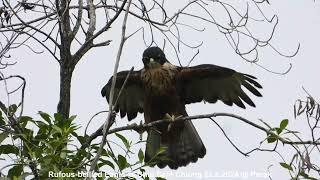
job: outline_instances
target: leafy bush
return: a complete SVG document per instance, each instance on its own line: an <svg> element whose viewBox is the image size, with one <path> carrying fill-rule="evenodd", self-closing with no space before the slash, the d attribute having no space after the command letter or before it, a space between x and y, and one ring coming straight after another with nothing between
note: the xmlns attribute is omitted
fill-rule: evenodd
<svg viewBox="0 0 320 180"><path fill-rule="evenodd" d="M1 174L11 179L34 177L36 172L39 176L34 179L62 178L75 179L84 178L89 176L88 170L93 159L99 148L99 144L92 144L88 143L88 136L80 136L77 131L81 126L75 124L76 115L66 119L60 114L56 113L52 116L44 112L39 112L40 119L38 120L28 116L22 116L17 119L17 125L12 125L10 120L18 107L12 106L9 110L7 115L0 112L0 144L0 155L2 164L8 164L3 167ZM155 164L156 156L149 162L144 164L144 153L141 148L138 152L132 152L132 147L137 144L127 140L123 135L115 132L115 137L122 142L121 147L125 152L122 154L115 154L110 148L103 150L100 157L94 174L90 175L99 179L109 178L107 179L116 179L120 177L127 179L149 179L145 172L144 167ZM13 162L8 162L8 157L12 157L14 154ZM161 154L164 149L160 149L157 154ZM130 158L131 154L137 158ZM163 179L158 176L157 179Z"/></svg>

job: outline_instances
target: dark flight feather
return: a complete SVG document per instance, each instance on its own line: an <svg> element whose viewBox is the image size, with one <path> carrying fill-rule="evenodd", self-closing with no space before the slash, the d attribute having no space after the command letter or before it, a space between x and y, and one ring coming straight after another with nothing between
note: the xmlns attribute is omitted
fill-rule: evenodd
<svg viewBox="0 0 320 180"><path fill-rule="evenodd" d="M127 114L127 117L129 121L135 118L136 117L138 112L142 113L143 111L144 97L144 92L140 76L140 71L135 71L131 72L126 84L119 98L118 103L115 107L115 111L120 113L121 118L125 117ZM117 73L116 83L115 87L114 102L115 102L118 96L122 86L129 72L130 71L124 71ZM109 96L111 88L112 81L112 77L111 77L108 82L103 88L101 91L101 95L106 98L109 103Z"/></svg>
<svg viewBox="0 0 320 180"><path fill-rule="evenodd" d="M255 107L254 103L252 101L243 91L241 87L243 86L256 96L261 97L261 93L256 89L263 87L253 79L257 79L250 75L239 73L231 69L226 68L214 65L207 64L191 67L182 68L179 75L181 94L182 98L186 104L204 101L208 102L213 103L219 100L230 106L234 103L241 108L245 108L245 105L240 101L239 97L245 102L249 105Z"/></svg>

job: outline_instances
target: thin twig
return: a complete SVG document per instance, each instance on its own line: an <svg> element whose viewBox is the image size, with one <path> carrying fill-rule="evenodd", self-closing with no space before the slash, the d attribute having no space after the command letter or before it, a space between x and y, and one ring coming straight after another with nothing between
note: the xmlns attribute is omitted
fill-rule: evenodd
<svg viewBox="0 0 320 180"><path fill-rule="evenodd" d="M124 44L126 39L125 36L126 30L126 26L128 15L129 10L131 3L132 0L129 0L128 3L124 17L122 27L122 34L120 43L117 55L116 62L114 68L112 83L110 94L110 102L113 102L115 85L116 81L117 72ZM106 120L103 127L103 135L99 149L94 159L91 164L90 168L90 172L92 172L94 171L98 161L100 157L105 144L106 144L106 140L108 132L109 126L110 128L109 124L111 124L111 121L114 116L113 115L113 110L114 106L110 104L109 108L109 112Z"/></svg>

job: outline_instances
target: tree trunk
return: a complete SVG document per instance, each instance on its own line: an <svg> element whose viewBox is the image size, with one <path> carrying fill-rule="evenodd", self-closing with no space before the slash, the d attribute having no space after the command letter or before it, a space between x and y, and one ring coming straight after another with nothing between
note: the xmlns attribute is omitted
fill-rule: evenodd
<svg viewBox="0 0 320 180"><path fill-rule="evenodd" d="M60 1L56 0L56 7L58 11L59 15L61 19L59 22L59 29L61 45L60 48L60 97L59 102L57 108L58 113L62 114L65 118L69 118L70 108L70 99L71 83L72 75L75 65L72 58L70 49L72 40L70 37L71 32L69 10L68 3L70 2L67 0L62 0Z"/></svg>
<svg viewBox="0 0 320 180"><path fill-rule="evenodd" d="M60 73L60 97L57 109L58 113L62 114L65 118L68 118L70 113L70 103L71 85L72 75L75 67L75 63L74 65L70 52L68 47L63 53L65 53L61 56Z"/></svg>
<svg viewBox="0 0 320 180"><path fill-rule="evenodd" d="M57 109L59 114L65 115L63 116L67 118L69 117L70 109L70 97L71 83L71 79L72 75L65 75L65 74L63 71L65 70L61 69L60 78L60 97Z"/></svg>
<svg viewBox="0 0 320 180"><path fill-rule="evenodd" d="M61 65L60 70L60 98L57 109L60 114L64 115L65 119L69 117L70 109L70 99L71 83L72 75L74 68L73 66L69 65Z"/></svg>

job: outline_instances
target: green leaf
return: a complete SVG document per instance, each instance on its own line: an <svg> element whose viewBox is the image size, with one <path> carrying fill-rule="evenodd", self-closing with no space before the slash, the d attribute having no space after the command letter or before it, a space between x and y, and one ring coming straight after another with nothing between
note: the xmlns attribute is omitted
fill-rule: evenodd
<svg viewBox="0 0 320 180"><path fill-rule="evenodd" d="M63 119L64 119L62 114L58 113L54 113L54 117L55 121L56 121L58 122L63 121Z"/></svg>
<svg viewBox="0 0 320 180"><path fill-rule="evenodd" d="M118 155L118 161L119 169L121 170L125 169L127 165L127 161L125 157L121 155Z"/></svg>
<svg viewBox="0 0 320 180"><path fill-rule="evenodd" d="M115 169L115 168L114 164L110 161L104 159L100 159L101 164L100 162L99 166L102 167L104 165L108 165L109 166L113 169Z"/></svg>
<svg viewBox="0 0 320 180"><path fill-rule="evenodd" d="M100 177L99 176L95 177L97 180L105 180L105 177ZM103 176L103 175L102 174L102 176Z"/></svg>
<svg viewBox="0 0 320 180"><path fill-rule="evenodd" d="M299 174L299 176L301 176L305 178L305 179L316 180L318 180L316 178L312 177L311 177L303 171L302 170Z"/></svg>
<svg viewBox="0 0 320 180"><path fill-rule="evenodd" d="M16 104L13 104L9 106L9 114L13 115L17 110L17 108L18 108Z"/></svg>
<svg viewBox="0 0 320 180"><path fill-rule="evenodd" d="M0 144L8 137L9 133L8 132L4 132L0 134Z"/></svg>
<svg viewBox="0 0 320 180"><path fill-rule="evenodd" d="M10 154L10 153L18 155L19 153L19 149L15 146L11 145L7 144L9 145L0 145L0 154Z"/></svg>
<svg viewBox="0 0 320 180"><path fill-rule="evenodd" d="M62 159L66 159L67 157L67 155L68 151L66 150L62 150L60 154L60 158Z"/></svg>
<svg viewBox="0 0 320 180"><path fill-rule="evenodd" d="M142 150L140 149L138 153L139 162L142 163L144 159L144 154Z"/></svg>
<svg viewBox="0 0 320 180"><path fill-rule="evenodd" d="M156 180L167 180L165 178L161 177L156 177Z"/></svg>
<svg viewBox="0 0 320 180"><path fill-rule="evenodd" d="M0 117L0 124L1 126L5 126L6 124L6 123L3 118L1 119ZM0 112L1 112L1 111L0 110Z"/></svg>
<svg viewBox="0 0 320 180"><path fill-rule="evenodd" d="M49 125L45 123L42 121L35 121L36 125L38 126L41 131L45 131L49 129L51 129L51 125Z"/></svg>
<svg viewBox="0 0 320 180"><path fill-rule="evenodd" d="M161 146L158 150L155 156L157 156L163 153L167 150L167 147L163 146Z"/></svg>
<svg viewBox="0 0 320 180"><path fill-rule="evenodd" d="M86 141L90 138L89 137L88 135L82 136L79 135L75 132L70 133L75 137L77 138L77 139L81 144L82 145L86 142L88 142Z"/></svg>
<svg viewBox="0 0 320 180"><path fill-rule="evenodd" d="M34 175L30 172L23 172L25 173L21 173L23 174L21 175L19 180L22 179L29 179L27 178Z"/></svg>
<svg viewBox="0 0 320 180"><path fill-rule="evenodd" d="M293 169L289 164L282 162L280 163L279 163L282 167L287 169L291 171L293 171Z"/></svg>
<svg viewBox="0 0 320 180"><path fill-rule="evenodd" d="M5 125L6 124L2 115L2 111L0 111L0 125Z"/></svg>
<svg viewBox="0 0 320 180"><path fill-rule="evenodd" d="M141 168L139 169L142 174L146 173L145 172L145 169Z"/></svg>
<svg viewBox="0 0 320 180"><path fill-rule="evenodd" d="M23 166L20 164L18 165L16 165L11 168L8 172L8 177L12 179L16 179L13 177L17 177L21 176L23 170Z"/></svg>
<svg viewBox="0 0 320 180"><path fill-rule="evenodd" d="M305 178L309 178L308 174L304 173L306 172L301 171L299 174L299 175L304 177Z"/></svg>
<svg viewBox="0 0 320 180"><path fill-rule="evenodd" d="M287 126L289 122L289 120L287 119L285 119L281 121L280 125L280 129L284 130Z"/></svg>
<svg viewBox="0 0 320 180"><path fill-rule="evenodd" d="M25 138L29 140L32 139L33 139L33 132L34 134L33 130L25 128L23 131L24 131L23 134L24 136L25 134Z"/></svg>
<svg viewBox="0 0 320 180"><path fill-rule="evenodd" d="M267 137L267 141L268 143L272 143L276 141L277 139L278 141L278 137L276 135L272 134Z"/></svg>
<svg viewBox="0 0 320 180"><path fill-rule="evenodd" d="M116 178L112 177L108 177L108 179L106 180L118 180Z"/></svg>
<svg viewBox="0 0 320 180"><path fill-rule="evenodd" d="M63 133L61 128L55 125L52 125L52 127L57 133L62 134ZM53 132L53 134L54 134L54 133Z"/></svg>
<svg viewBox="0 0 320 180"><path fill-rule="evenodd" d="M32 122L36 125L37 125L33 119L31 117L27 116L21 116L19 122L23 128L25 128L28 122Z"/></svg>
<svg viewBox="0 0 320 180"><path fill-rule="evenodd" d="M74 115L68 118L70 119L67 119L71 122L75 120L77 116L75 115Z"/></svg>
<svg viewBox="0 0 320 180"><path fill-rule="evenodd" d="M39 113L42 118L43 119L50 124L51 124L51 120L50 115L44 112L40 111L39 112Z"/></svg>
<svg viewBox="0 0 320 180"><path fill-rule="evenodd" d="M115 133L116 136L120 139L121 139L121 140L127 149L131 148L130 147L130 145L128 141L125 137L118 133Z"/></svg>

